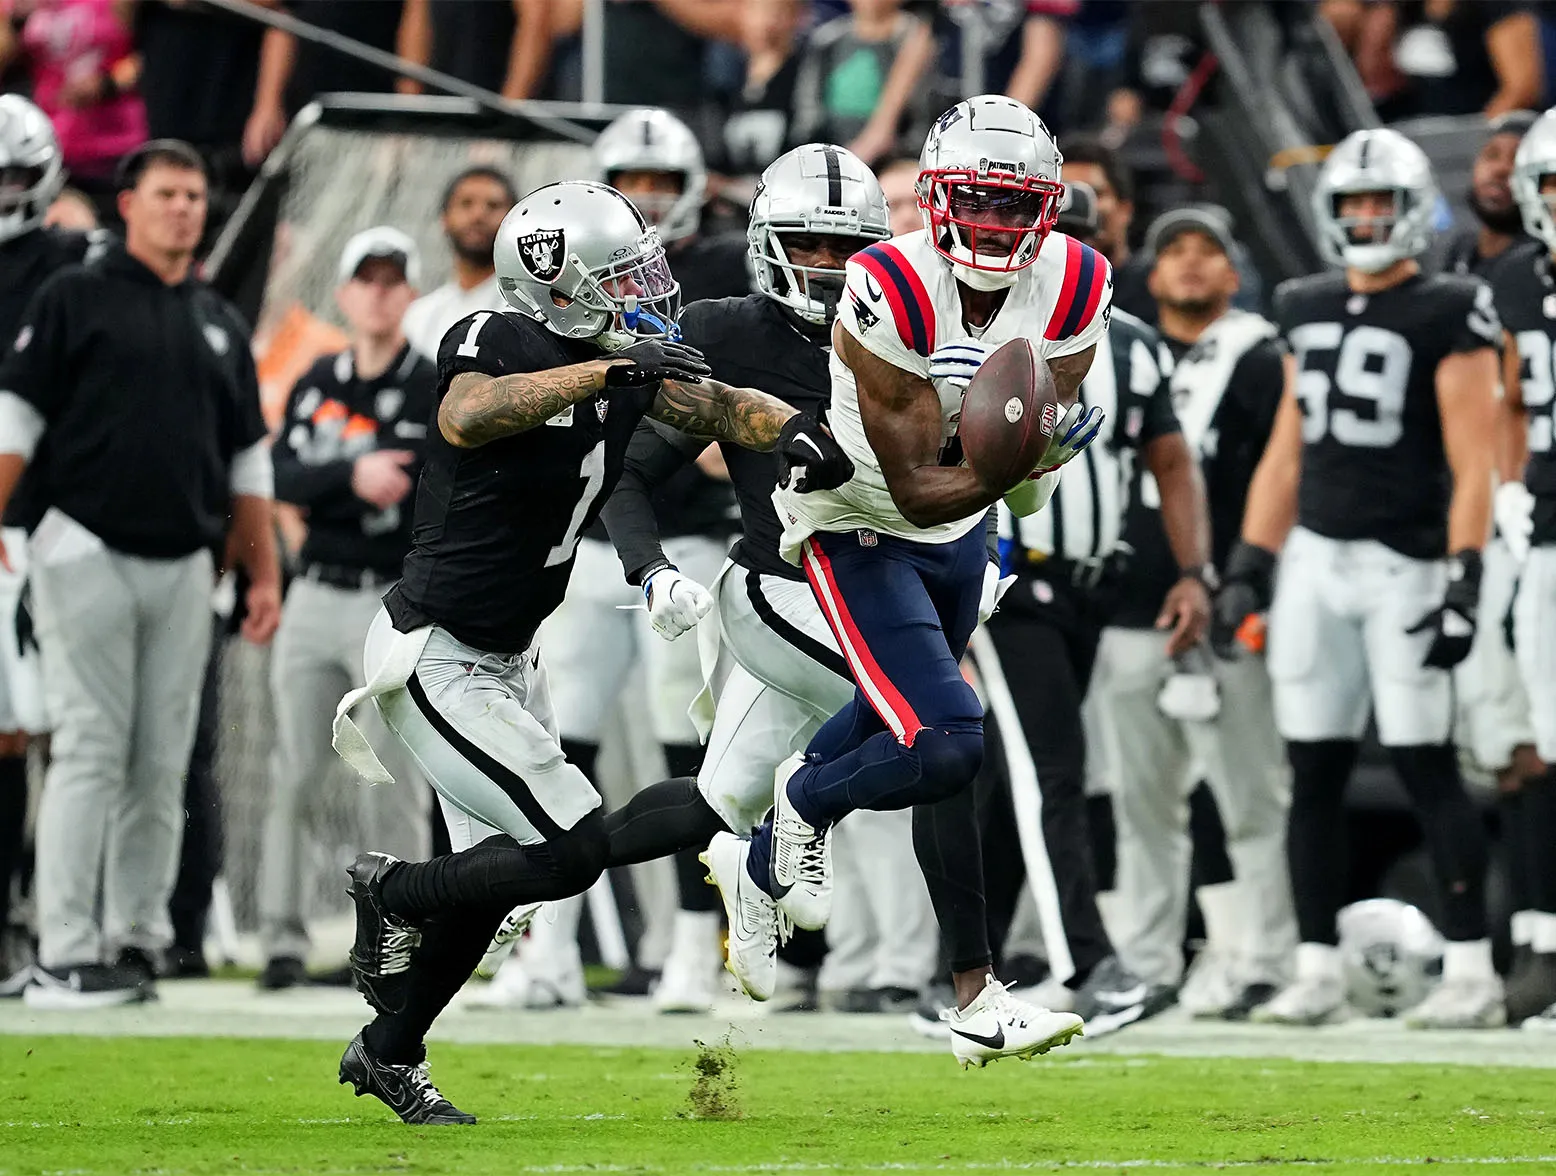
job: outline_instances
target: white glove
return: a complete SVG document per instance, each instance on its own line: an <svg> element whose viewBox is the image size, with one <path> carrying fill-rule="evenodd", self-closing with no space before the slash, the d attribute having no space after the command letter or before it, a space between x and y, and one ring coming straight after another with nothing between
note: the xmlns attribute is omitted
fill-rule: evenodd
<svg viewBox="0 0 1556 1176"><path fill-rule="evenodd" d="M1518 563L1523 563L1529 553L1533 524L1532 514L1534 498L1523 482L1505 482L1497 487L1494 497L1494 517L1497 529L1506 543L1510 552Z"/></svg>
<svg viewBox="0 0 1556 1176"><path fill-rule="evenodd" d="M986 564L978 609L978 625L984 625L997 610L1000 601L1017 578L1014 574L1002 578L996 565L991 562Z"/></svg>
<svg viewBox="0 0 1556 1176"><path fill-rule="evenodd" d="M935 380L945 380L958 389L965 389L988 357L997 349L970 338L942 345L930 355L930 379Z"/></svg>
<svg viewBox="0 0 1556 1176"><path fill-rule="evenodd" d="M1068 410L1055 429L1048 445L1035 468L1036 473L1048 473L1063 466L1095 440L1105 419L1105 414L1100 407L1087 408L1078 402Z"/></svg>
<svg viewBox="0 0 1556 1176"><path fill-rule="evenodd" d="M663 639L673 640L695 627L698 623L713 608L714 598L704 587L670 566L655 572L644 581L643 588L652 627Z"/></svg>

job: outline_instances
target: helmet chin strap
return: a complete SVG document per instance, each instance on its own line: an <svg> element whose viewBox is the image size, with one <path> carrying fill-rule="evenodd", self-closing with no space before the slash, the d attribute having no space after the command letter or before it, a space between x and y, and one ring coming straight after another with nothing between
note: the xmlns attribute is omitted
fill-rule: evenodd
<svg viewBox="0 0 1556 1176"><path fill-rule="evenodd" d="M975 290L990 292L1008 288L1014 285L1019 279L1021 271L1016 270L1002 271L992 271L977 269L953 260L952 265L953 276L960 282Z"/></svg>

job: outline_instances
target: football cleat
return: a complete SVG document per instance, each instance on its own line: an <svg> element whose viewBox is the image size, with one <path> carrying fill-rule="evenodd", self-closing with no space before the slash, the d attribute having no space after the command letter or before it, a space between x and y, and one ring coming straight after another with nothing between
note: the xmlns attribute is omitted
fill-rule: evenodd
<svg viewBox="0 0 1556 1176"><path fill-rule="evenodd" d="M940 1013L940 1019L949 1027L953 1054L964 1070L972 1065L981 1068L991 1061L1006 1057L1026 1059L1049 1052L1052 1048L1069 1044L1074 1037L1084 1034L1084 1022L1076 1013L1050 1011L1018 999L990 974L977 998L965 1009L947 1008Z"/></svg>
<svg viewBox="0 0 1556 1176"><path fill-rule="evenodd" d="M381 889L384 876L400 860L377 851L360 853L347 871L350 881L348 892L356 907L356 938L350 953L350 965L356 988L377 1012L389 1015L403 1011L406 997L405 991L412 954L421 942L421 930L387 912L382 903Z"/></svg>
<svg viewBox="0 0 1556 1176"><path fill-rule="evenodd" d="M1521 1025L1522 1029L1529 1032L1556 1033L1556 1003L1552 1005L1539 1014L1524 1020Z"/></svg>
<svg viewBox="0 0 1556 1176"><path fill-rule="evenodd" d="M531 903L517 906L505 916L476 969L476 975L489 979L495 976L513 949L513 945L524 936L544 904Z"/></svg>
<svg viewBox="0 0 1556 1176"><path fill-rule="evenodd" d="M1482 977L1463 977L1443 980L1418 1004L1404 1013L1402 1019L1406 1027L1414 1029L1478 1029L1503 1027L1508 1021L1503 986L1499 977L1493 974Z"/></svg>
<svg viewBox="0 0 1556 1176"><path fill-rule="evenodd" d="M1256 1023L1301 1026L1316 1026L1343 1022L1352 1016L1344 980L1338 975L1310 975L1298 978L1278 991L1269 1001L1253 1008L1248 1015L1249 1020Z"/></svg>
<svg viewBox="0 0 1556 1176"><path fill-rule="evenodd" d="M409 1125L471 1125L477 1122L476 1117L454 1107L430 1081L428 1063L424 1060L414 1065L385 1062L373 1055L360 1032L348 1046L340 1062L339 1083L352 1085L357 1097L370 1094L380 1100Z"/></svg>
<svg viewBox="0 0 1556 1176"><path fill-rule="evenodd" d="M1178 991L1177 1003L1191 1017L1203 1019L1220 1019L1235 1002L1243 989L1235 974L1235 960L1229 955L1207 946L1198 953L1190 966Z"/></svg>
<svg viewBox="0 0 1556 1176"><path fill-rule="evenodd" d="M103 1008L145 1002L155 998L154 990L137 971L112 965L87 964L77 966L52 969L36 965L31 969L30 982L21 995L29 1008L49 1010L75 1010Z"/></svg>
<svg viewBox="0 0 1556 1176"><path fill-rule="evenodd" d="M471 1008L544 1010L583 1006L588 996L580 956L576 943L554 943L543 952L518 950L505 961L490 984L473 988L465 1003Z"/></svg>
<svg viewBox="0 0 1556 1176"><path fill-rule="evenodd" d="M708 869L711 883L719 888L729 925L727 968L752 1000L767 1001L773 996L777 982L777 947L779 913L773 899L758 887L747 870L750 843L725 831L715 835L699 859Z"/></svg>
<svg viewBox="0 0 1556 1176"><path fill-rule="evenodd" d="M698 957L689 953L673 953L667 958L659 981L652 994L653 1005L659 1013L705 1014L711 1012L719 994L720 961L717 956Z"/></svg>
<svg viewBox="0 0 1556 1176"><path fill-rule="evenodd" d="M776 770L772 819L771 886L778 907L797 928L816 931L824 929L830 916L832 892L830 843L827 830L815 828L798 815L789 799L788 786L792 776L807 762L803 752L790 756Z"/></svg>
<svg viewBox="0 0 1556 1176"><path fill-rule="evenodd" d="M1171 1006L1176 992L1170 985L1148 983L1129 970L1116 955L1110 955L1097 964L1075 994L1074 1009L1083 1019L1092 1038L1108 1034L1153 1016Z"/></svg>

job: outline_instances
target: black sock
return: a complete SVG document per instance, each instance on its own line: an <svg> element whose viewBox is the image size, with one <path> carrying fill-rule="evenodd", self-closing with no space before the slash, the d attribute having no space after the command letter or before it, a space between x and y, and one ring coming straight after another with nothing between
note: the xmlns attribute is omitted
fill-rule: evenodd
<svg viewBox="0 0 1556 1176"><path fill-rule="evenodd" d="M917 805L913 811L913 840L915 850L947 948L953 974L992 964L984 890L983 867L974 788L969 788L933 805Z"/></svg>
<svg viewBox="0 0 1556 1176"><path fill-rule="evenodd" d="M1524 818L1524 792L1527 782L1521 782L1520 787L1497 792L1497 801L1501 843L1506 872L1509 910L1514 913L1531 909L1532 899L1530 841ZM1537 851L1547 856L1551 850L1549 844Z"/></svg>
<svg viewBox="0 0 1556 1176"><path fill-rule="evenodd" d="M1227 852L1225 831L1215 799L1207 784L1202 781L1192 791L1189 798L1189 830L1192 846L1192 879L1195 888L1234 881L1233 868Z"/></svg>
<svg viewBox="0 0 1556 1176"><path fill-rule="evenodd" d="M1556 913L1556 860L1553 856L1553 849L1556 845L1556 766L1551 766L1541 775L1527 779L1523 786L1523 817L1520 842L1527 875L1527 906L1520 909L1532 909L1548 913Z"/></svg>
<svg viewBox="0 0 1556 1176"><path fill-rule="evenodd" d="M715 833L726 830L724 823L697 790L695 777L682 777L659 782L637 792L628 803L605 818L605 828L609 841L609 863L611 867L655 860L683 850L702 851Z"/></svg>
<svg viewBox="0 0 1556 1176"><path fill-rule="evenodd" d="M674 859L680 910L707 912L723 910L717 889L707 884L707 873L698 856L707 847L704 843L676 850ZM671 777L692 777L694 785L705 755L705 748L698 744L663 744L662 748Z"/></svg>
<svg viewBox="0 0 1556 1176"><path fill-rule="evenodd" d="M424 1039L426 1032L474 971L509 908L505 905L455 911L427 920L422 927L422 941L412 957L405 1007L399 1014L381 1014L363 1031L367 1046L382 1060L397 1064L417 1064L425 1057Z"/></svg>
<svg viewBox="0 0 1556 1176"><path fill-rule="evenodd" d="M1335 920L1345 898L1347 882L1347 842L1343 804L1344 793L1359 750L1358 741L1334 740L1318 742L1288 742L1287 753L1293 772L1293 792L1287 838L1288 861L1300 937L1303 942L1334 945L1339 940Z"/></svg>
<svg viewBox="0 0 1556 1176"><path fill-rule="evenodd" d="M1485 879L1488 856L1488 839L1479 813L1465 790L1459 772L1456 749L1450 744L1391 747L1388 752L1416 809L1435 869L1442 897L1441 930L1449 941L1477 940L1487 936ZM1525 797L1526 820L1530 803Z"/></svg>
<svg viewBox="0 0 1556 1176"><path fill-rule="evenodd" d="M548 841L521 846L508 834L497 834L464 851L419 863L401 863L386 876L382 888L383 902L391 914L418 923L433 916L461 910L482 910L501 904L505 912L522 903L555 900L581 893L599 876L608 849L603 817L595 810L559 836Z"/></svg>
<svg viewBox="0 0 1556 1176"><path fill-rule="evenodd" d="M698 776L705 754L705 748L697 744L663 744L662 748L670 777Z"/></svg>
<svg viewBox="0 0 1556 1176"><path fill-rule="evenodd" d="M0 929L7 925L13 880L21 870L28 800L26 762L24 757L0 757Z"/></svg>

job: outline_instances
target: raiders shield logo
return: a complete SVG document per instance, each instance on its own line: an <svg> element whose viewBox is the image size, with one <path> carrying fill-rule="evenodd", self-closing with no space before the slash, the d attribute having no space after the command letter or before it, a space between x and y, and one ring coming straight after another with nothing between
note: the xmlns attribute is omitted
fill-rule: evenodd
<svg viewBox="0 0 1556 1176"><path fill-rule="evenodd" d="M559 230L540 230L521 237L517 241L518 254L525 269L539 281L548 283L555 280L560 274L565 254L564 231Z"/></svg>

